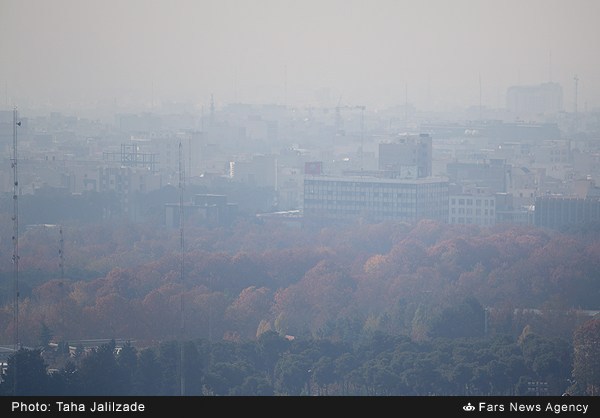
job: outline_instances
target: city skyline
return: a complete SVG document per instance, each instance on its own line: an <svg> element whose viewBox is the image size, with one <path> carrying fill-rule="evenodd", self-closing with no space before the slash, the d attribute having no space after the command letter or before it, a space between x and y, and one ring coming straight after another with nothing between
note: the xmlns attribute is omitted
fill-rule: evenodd
<svg viewBox="0 0 600 418"><path fill-rule="evenodd" d="M564 92L564 111L574 111L576 93L579 111L600 108L600 61L595 51L600 29L594 22L600 11L600 3L589 0L472 1L428 2L379 0L375 2L330 0L301 2L261 0L251 2L202 0L146 1L0 0L0 49L4 54L0 74L2 107L72 109L101 107L151 109L170 102L209 106L212 96L217 105L238 102L300 106L364 105L373 110L409 103L419 109L442 111L473 106L505 108L507 88L516 85L533 85L551 81L561 84Z"/></svg>

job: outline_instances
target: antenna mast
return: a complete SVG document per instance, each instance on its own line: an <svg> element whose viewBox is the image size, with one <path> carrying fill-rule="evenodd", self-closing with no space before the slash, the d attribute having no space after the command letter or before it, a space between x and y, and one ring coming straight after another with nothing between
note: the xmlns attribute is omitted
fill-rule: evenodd
<svg viewBox="0 0 600 418"><path fill-rule="evenodd" d="M64 244L63 231L62 226L60 226L59 231L59 265L61 272L61 279L64 279Z"/></svg>
<svg viewBox="0 0 600 418"><path fill-rule="evenodd" d="M578 83L579 79L578 75L575 75L574 78L575 86L574 107L574 116L575 132L577 132L578 124Z"/></svg>
<svg viewBox="0 0 600 418"><path fill-rule="evenodd" d="M479 73L479 117L480 123L482 120L482 88L481 73Z"/></svg>
<svg viewBox="0 0 600 418"><path fill-rule="evenodd" d="M185 327L184 304L184 295L185 291L184 282L184 217L183 198L184 182L183 159L182 153L183 149L182 143L180 138L179 147L179 188L180 192L179 213L180 239L180 278L182 286L180 301L180 384L180 395L185 396L185 381L184 358L184 335Z"/></svg>
<svg viewBox="0 0 600 418"><path fill-rule="evenodd" d="M15 359L13 387L15 396L17 393L17 366L18 360L17 353L20 347L19 330L19 249L18 240L19 236L18 217L18 196L19 192L18 181L18 172L17 163L18 159L17 144L17 128L22 125L18 119L18 115L16 106L13 111L13 156L12 160L13 176L13 230L13 234L12 238L13 244L13 254L12 259L13 263L14 287L13 317L14 325L14 346Z"/></svg>

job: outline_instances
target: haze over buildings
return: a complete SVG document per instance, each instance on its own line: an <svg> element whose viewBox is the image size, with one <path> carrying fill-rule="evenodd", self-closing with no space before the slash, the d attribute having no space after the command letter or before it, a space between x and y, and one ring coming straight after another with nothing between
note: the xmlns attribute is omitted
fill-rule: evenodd
<svg viewBox="0 0 600 418"><path fill-rule="evenodd" d="M532 224L535 199L549 195L594 200L600 173L600 60L596 52L600 3L588 0L506 1L302 1L192 1L180 0L74 1L0 0L0 84L0 151L6 163L0 170L0 192L11 192L14 183L8 160L13 148L13 109L19 109L19 194L26 196L21 210L31 223L56 223L62 215L82 218L76 209L97 192L107 199L85 218L148 220L169 209L167 224L176 224L177 199L172 190L183 181L189 185L186 202L199 219L222 222L240 214L292 213L327 222L359 216L369 220L398 219L414 221L428 216L448 223L491 225L501 222ZM38 200L58 196L55 211L37 212Z"/></svg>
<svg viewBox="0 0 600 418"><path fill-rule="evenodd" d="M483 0L427 1L387 0L366 1L350 0L263 0L249 1L227 0L101 0L0 0L0 95L2 108L93 111L154 110L176 105L207 110L213 94L218 106L233 102L284 104L294 106L334 106L340 103L367 106L372 110L408 103L422 110L449 110L471 106L506 108L506 91L511 86L556 82L563 87L563 109L571 111L575 105L575 76L577 76L579 110L600 107L600 58L598 53L600 3L594 0Z"/></svg>

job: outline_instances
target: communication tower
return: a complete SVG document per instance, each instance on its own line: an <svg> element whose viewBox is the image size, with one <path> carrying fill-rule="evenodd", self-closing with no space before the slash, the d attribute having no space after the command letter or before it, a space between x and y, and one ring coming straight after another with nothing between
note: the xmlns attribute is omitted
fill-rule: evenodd
<svg viewBox="0 0 600 418"><path fill-rule="evenodd" d="M18 358L17 353L20 347L19 330L19 224L18 198L19 192L18 175L17 128L22 124L18 119L18 114L16 106L13 111L13 156L12 160L13 178L13 233L12 237L13 247L13 253L12 257L13 267L13 271L14 299L13 303L14 347L14 371L13 386L15 395L18 389L17 382L17 368Z"/></svg>

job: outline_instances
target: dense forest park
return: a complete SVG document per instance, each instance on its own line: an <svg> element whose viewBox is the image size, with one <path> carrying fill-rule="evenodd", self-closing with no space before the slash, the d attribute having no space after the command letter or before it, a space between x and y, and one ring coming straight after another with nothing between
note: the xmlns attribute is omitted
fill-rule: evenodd
<svg viewBox="0 0 600 418"><path fill-rule="evenodd" d="M186 395L519 395L600 394L600 228L594 224L572 226L560 231L513 225L486 227L450 225L424 220L414 224L391 222L320 226L244 218L231 225L206 227L190 219L181 230L150 223L112 222L30 226L19 239L18 295L15 299L13 265L4 262L0 268L0 344L13 354L3 356L0 394L178 395L184 378ZM13 250L10 240L1 240L0 253L8 260ZM3 236L10 235L10 221L2 222Z"/></svg>

